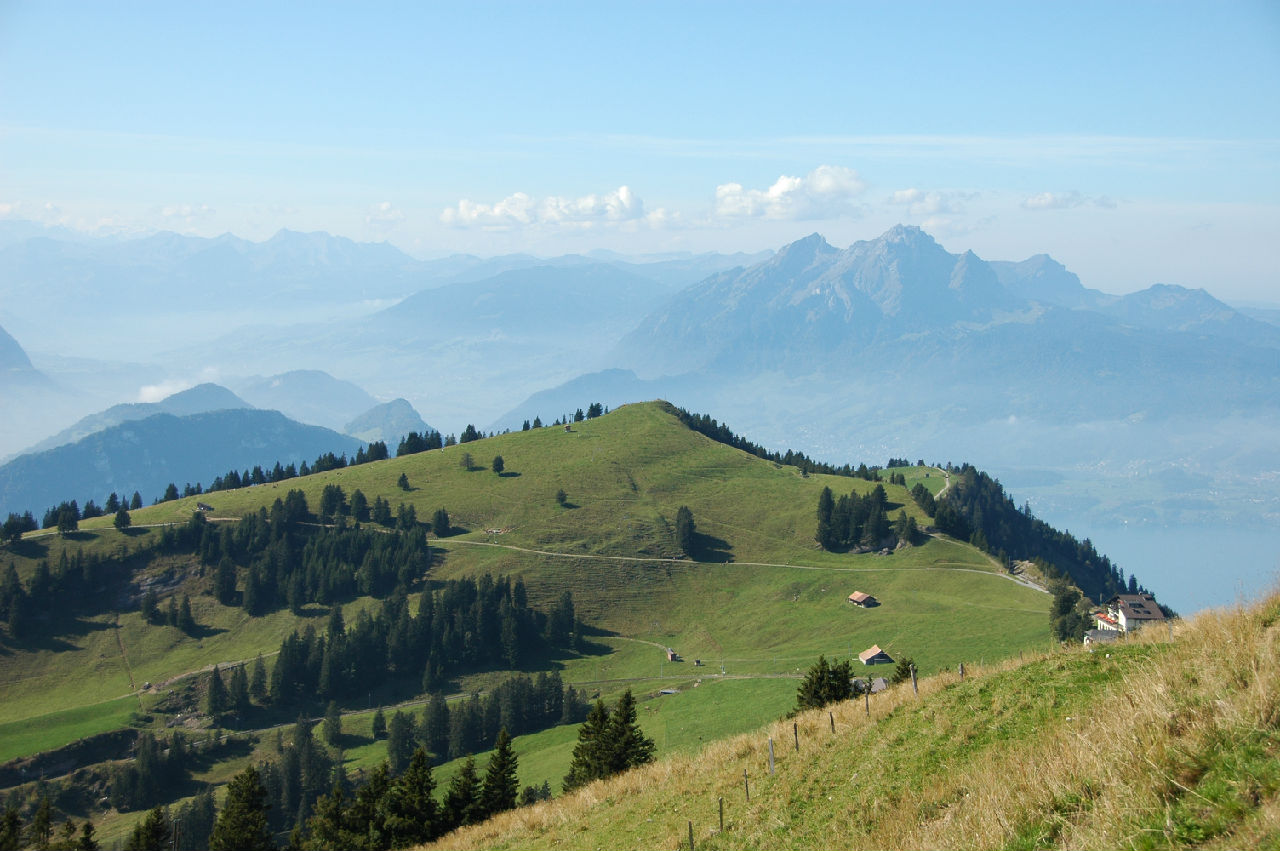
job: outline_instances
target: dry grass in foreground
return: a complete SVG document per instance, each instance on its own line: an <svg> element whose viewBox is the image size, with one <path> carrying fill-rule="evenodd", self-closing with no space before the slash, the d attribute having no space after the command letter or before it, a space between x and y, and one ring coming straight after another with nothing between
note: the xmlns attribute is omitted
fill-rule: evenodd
<svg viewBox="0 0 1280 851"><path fill-rule="evenodd" d="M435 848L687 848L690 821L696 848L1051 848L1280 847L1280 594L1249 608L1206 612L1167 631L1161 630L1094 653L1078 649L969 672L963 682L953 672L922 679L918 698L907 683L872 699L869 716L858 701L797 717L800 751L795 752L792 721L710 745L696 755L670 759L586 788L571 796L512 812L443 838ZM774 741L776 770L769 774L768 736ZM724 830L720 829L718 803L724 798ZM744 796L743 770L750 784L750 801Z"/></svg>

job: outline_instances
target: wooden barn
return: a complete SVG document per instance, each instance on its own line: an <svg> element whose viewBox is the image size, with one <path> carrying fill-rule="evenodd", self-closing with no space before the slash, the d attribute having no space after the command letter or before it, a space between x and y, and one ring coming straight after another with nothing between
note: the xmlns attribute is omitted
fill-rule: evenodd
<svg viewBox="0 0 1280 851"><path fill-rule="evenodd" d="M873 596L867 593L859 591L855 591L848 596L847 601L865 609L879 605L878 600Z"/></svg>
<svg viewBox="0 0 1280 851"><path fill-rule="evenodd" d="M859 654L859 659L864 665L885 664L891 664L895 662L886 652L876 644Z"/></svg>

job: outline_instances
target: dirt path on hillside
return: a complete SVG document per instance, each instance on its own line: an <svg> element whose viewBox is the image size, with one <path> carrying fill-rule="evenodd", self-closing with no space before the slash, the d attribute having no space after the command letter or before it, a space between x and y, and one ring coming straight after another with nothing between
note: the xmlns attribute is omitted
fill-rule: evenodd
<svg viewBox="0 0 1280 851"><path fill-rule="evenodd" d="M1029 588L1047 593L1046 591L1025 578L1011 575L1006 572L958 566L945 566L901 567L892 566L878 567L831 567L791 564L751 562L698 562L686 559L563 553L481 541L446 539L447 545L455 544L498 548L533 555L561 558L603 561L617 561L633 563L657 563L691 565L716 568L747 567L766 567L836 573L848 573L902 571L943 571L966 572L1006 579Z"/></svg>
<svg viewBox="0 0 1280 851"><path fill-rule="evenodd" d="M132 673L125 646L122 639L118 613L114 617L113 630L121 656L122 661L132 689L131 694L137 696L140 710L144 709L139 691Z"/></svg>

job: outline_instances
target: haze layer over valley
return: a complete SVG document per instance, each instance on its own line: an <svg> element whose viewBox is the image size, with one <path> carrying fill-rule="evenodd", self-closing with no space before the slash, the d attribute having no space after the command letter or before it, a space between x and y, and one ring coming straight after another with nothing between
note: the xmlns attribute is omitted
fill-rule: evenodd
<svg viewBox="0 0 1280 851"><path fill-rule="evenodd" d="M160 236L125 242L72 243L41 236L14 241L0 252L14 328L38 328L41 315L21 312L33 281L77 308L33 338L45 349L27 362L17 338L9 346L5 450L50 449L120 420L108 411L68 428L71 416L212 379L242 395L213 396L187 413L245 406L280 409L295 420L374 439L357 419L382 400L401 399L411 416L384 436L393 443L425 419L450 434L470 423L492 432L569 415L588 398L611 406L660 397L693 410L711 410L761 444L793 448L836 463L882 463L886 457L971 460L997 472L1017 499L1082 535L1113 528L1192 535L1200 558L1224 537L1266 559L1280 508L1280 327L1237 310L1201 291L1162 283L1122 297L1099 292L1047 255L996 261L948 251L920 227L900 226L840 250L817 234L755 255L504 257L416 261L386 245L363 245L321 234L280 234L265 243ZM165 324L180 347L148 352L129 345L137 318ZM1223 588L1226 595L1264 583L1269 563ZM204 308L214 295L243 311L240 320ZM173 274L190 276L182 299L160 282ZM1144 563L1143 575L1160 591L1160 571ZM182 484L219 471L170 474ZM67 486L66 498L104 498ZM138 356L86 358L91 350ZM92 298L109 281L112 298Z"/></svg>

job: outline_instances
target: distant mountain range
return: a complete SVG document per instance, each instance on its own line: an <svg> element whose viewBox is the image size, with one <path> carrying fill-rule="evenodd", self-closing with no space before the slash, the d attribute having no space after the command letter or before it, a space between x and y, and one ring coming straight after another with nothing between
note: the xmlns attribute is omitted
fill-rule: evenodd
<svg viewBox="0 0 1280 851"><path fill-rule="evenodd" d="M786 246L755 267L720 272L675 294L622 338L606 360L610 367L539 392L490 423L489 428L513 428L532 416L553 417L593 400L614 406L633 399L665 398L694 410L717 410L739 430L767 445L796 447L823 457L872 460L902 454L973 458L985 467L1009 471L1070 467L1105 479L1104 471L1185 469L1236 476L1235 495L1243 494L1257 469L1280 469L1280 328L1237 311L1202 291L1161 284L1121 298L1085 288L1076 276L1044 254L1021 262L986 262L972 253L950 254L919 228L898 226L878 238L837 250L816 234ZM1157 504L1122 508L1116 516L1178 522L1217 516L1213 500L1167 490ZM1264 497L1245 510L1232 502L1231 517L1257 523L1280 509L1275 497ZM1042 490L1046 497L1068 499L1067 488ZM1076 502L1074 510L1101 510L1101 503Z"/></svg>
<svg viewBox="0 0 1280 851"><path fill-rule="evenodd" d="M151 347L135 361L161 373L115 393L196 375L273 375L269 378L226 382L245 403L329 427L389 435L411 421L390 410L356 423L380 399L401 398L448 434L471 422L490 431L517 427L537 414L548 420L597 400L609 405L661 397L694 410L715 411L752 440L836 460L869 461L902 454L967 460L1025 482L1109 481L1113 496L1085 495L1061 484L1018 491L1107 519L1178 523L1224 516L1264 524L1280 518L1280 499L1258 484L1258 471L1280 471L1280 313L1261 307L1239 311L1202 292L1162 283L1124 297L1100 293L1048 255L1006 262L949 252L918 228L900 226L840 250L815 233L772 254L624 257L604 252L545 259L522 255L415 260L386 245L362 245L323 234L281 233L264 243L158 235L141 240L97 241L13 227L0 228L0 320L23 339L42 341L30 357L71 393L109 392L123 382L124 372L102 381L59 348L134 355L116 320L127 312L133 337ZM39 297L68 305L55 328L41 311L21 309ZM27 430L46 411L27 405Z"/></svg>
<svg viewBox="0 0 1280 851"><path fill-rule="evenodd" d="M435 430L425 422L411 404L401 398L378 405L346 424L343 430L346 434L356 437L365 442L382 441L388 445L390 452L394 453L401 439L412 431L422 435Z"/></svg>
<svg viewBox="0 0 1280 851"><path fill-rule="evenodd" d="M207 484L232 468L241 471L260 465L311 463L324 452L353 455L362 442L317 426L302 425L277 412L241 408L180 416L161 413L111 426L72 443L19 457L0 467L0 515L28 510L37 515L50 506L69 499L103 501L111 491L129 495L138 490L146 503L158 498L171 481L181 489L187 484Z"/></svg>
<svg viewBox="0 0 1280 851"><path fill-rule="evenodd" d="M103 411L83 418L70 427L28 448L27 453L41 452L75 442L90 435L125 422L140 420L159 413L166 413L181 417L192 414L227 409L248 408L253 407L228 390L215 384L206 383L171 395L157 403L127 403L113 406Z"/></svg>

